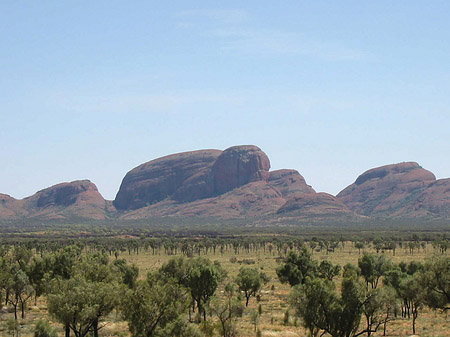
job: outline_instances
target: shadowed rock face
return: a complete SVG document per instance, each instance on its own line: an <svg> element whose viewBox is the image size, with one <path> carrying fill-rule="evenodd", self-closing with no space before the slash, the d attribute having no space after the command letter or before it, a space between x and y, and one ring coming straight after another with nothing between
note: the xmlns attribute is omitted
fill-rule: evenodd
<svg viewBox="0 0 450 337"><path fill-rule="evenodd" d="M268 157L257 146L235 146L224 151L214 150L205 150L181 153L157 159L139 166L127 173L124 179L114 202L115 207L120 210L134 210L151 205L166 199L171 199L180 202L188 202L220 195L233 189L255 181L264 181L268 179L270 164Z"/></svg>
<svg viewBox="0 0 450 337"><path fill-rule="evenodd" d="M17 200L6 195L0 195L0 219L7 219L30 218L53 219L63 219L75 218L96 219L100 220L105 218L108 211L114 212L114 208L107 207L105 201L99 192L96 186L88 180L81 180L68 183L63 183L47 188L36 193L34 195L21 200Z"/></svg>
<svg viewBox="0 0 450 337"><path fill-rule="evenodd" d="M75 203L80 196L82 194L88 191L91 192L98 192L96 188L92 183L85 181L80 181L76 182L70 183L65 183L59 184L47 189L38 192L35 198L36 200L35 206L38 208L43 208L51 206L69 206Z"/></svg>
<svg viewBox="0 0 450 337"><path fill-rule="evenodd" d="M306 183L304 178L295 170L280 170L269 172L270 162L266 154L257 146L245 145L231 147L224 151L210 150L183 153L154 160L135 168L127 174L124 180L114 203L117 209L127 211L120 216L124 219L137 219L153 216L185 216L231 218L253 217L274 214L285 205L285 212L292 210L301 211L308 208L309 213L312 209L315 215L320 215L322 206L325 213L330 214L338 210L338 213L351 213L346 206L330 195L319 195ZM307 200L308 206L302 205ZM312 208L313 204L318 207Z"/></svg>
<svg viewBox="0 0 450 337"><path fill-rule="evenodd" d="M123 180L118 193L114 201L114 206L119 210L132 210L144 207L174 196L181 201L185 201L194 200L212 194L212 187L207 185L207 179L210 173L211 167L222 152L218 150L201 150L176 154L156 159L141 165L128 172Z"/></svg>
<svg viewBox="0 0 450 337"><path fill-rule="evenodd" d="M348 215L352 213L344 204L335 197L326 193L310 193L306 194L299 194L289 198L285 204L279 209L277 213L280 214L290 213L307 214L311 216L330 215Z"/></svg>
<svg viewBox="0 0 450 337"><path fill-rule="evenodd" d="M412 196L405 205L397 210L391 216L400 217L436 217L450 219L450 179L442 179L431 182L428 186Z"/></svg>
<svg viewBox="0 0 450 337"><path fill-rule="evenodd" d="M255 181L267 181L269 177L270 161L266 154L257 147L248 145L246 146L236 146L226 149L217 159L212 168L212 172L214 192L217 196L233 189Z"/></svg>
<svg viewBox="0 0 450 337"><path fill-rule="evenodd" d="M94 184L87 180L59 184L38 192L32 196L21 200L17 200L5 194L0 194L0 219L97 219L101 220L112 217L120 219L140 219L157 216L200 217L214 217L226 219L258 217L271 215L270 222L286 218L295 219L341 218L351 219L361 218L360 215L385 217L428 217L450 219L450 179L436 180L434 175L413 162L389 165L369 170L358 177L354 183L335 196L324 193L317 193L296 170L280 170L269 172L270 162L265 153L255 146L246 145L232 147L224 151L216 150L204 150L175 154L150 161L135 168L126 174L114 202L104 200Z"/></svg>
<svg viewBox="0 0 450 337"><path fill-rule="evenodd" d="M104 219L106 215L105 205L105 201L94 184L88 180L81 180L71 182L58 184L40 191L30 197L24 199L23 202L28 217L35 217L39 216L47 218L68 218L74 216L82 218L100 219Z"/></svg>
<svg viewBox="0 0 450 337"><path fill-rule="evenodd" d="M23 202L12 197L6 194L0 194L0 218L3 219L9 219L23 216L25 213L23 207Z"/></svg>
<svg viewBox="0 0 450 337"><path fill-rule="evenodd" d="M390 165L375 168L367 171L358 177L354 184L350 185L338 194L337 198L354 211L360 214L368 215L391 216L398 214L405 214L404 210L407 205L414 202L419 194L430 186L436 179L433 173L424 169L414 162L408 162Z"/></svg>
<svg viewBox="0 0 450 337"><path fill-rule="evenodd" d="M307 194L312 194L316 193L312 187L306 184L304 177L300 175L298 171L294 170L287 169L283 169L270 172L268 183L271 186L279 190L283 197L289 197L298 194L306 193Z"/></svg>
<svg viewBox="0 0 450 337"><path fill-rule="evenodd" d="M151 216L199 217L213 217L225 219L243 218L274 214L286 201L279 192L271 187L263 181L259 181L250 183L234 189L226 193L213 197L196 200L192 202L182 203L178 203L172 200L168 200L154 204L145 208L138 209L124 214L122 219L139 219Z"/></svg>

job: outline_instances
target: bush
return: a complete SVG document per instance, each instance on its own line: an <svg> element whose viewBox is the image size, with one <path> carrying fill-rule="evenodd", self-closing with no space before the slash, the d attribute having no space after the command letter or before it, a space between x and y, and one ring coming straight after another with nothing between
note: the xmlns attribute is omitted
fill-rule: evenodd
<svg viewBox="0 0 450 337"><path fill-rule="evenodd" d="M56 329L50 325L48 321L45 321L41 319L36 324L34 331L34 337L57 337L58 335Z"/></svg>
<svg viewBox="0 0 450 337"><path fill-rule="evenodd" d="M254 264L256 263L254 259L244 259L243 258L242 263L245 264L249 265Z"/></svg>
<svg viewBox="0 0 450 337"><path fill-rule="evenodd" d="M16 320L13 318L12 318L8 320L6 324L7 331L13 335L11 336L19 336L20 325L18 320Z"/></svg>
<svg viewBox="0 0 450 337"><path fill-rule="evenodd" d="M286 326L290 325L289 324L290 315L289 310L287 310L284 315L283 324Z"/></svg>

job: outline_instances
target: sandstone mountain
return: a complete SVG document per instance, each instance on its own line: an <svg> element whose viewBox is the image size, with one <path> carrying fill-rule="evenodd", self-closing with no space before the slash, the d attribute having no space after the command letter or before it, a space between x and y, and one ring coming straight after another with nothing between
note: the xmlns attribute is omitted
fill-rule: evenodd
<svg viewBox="0 0 450 337"><path fill-rule="evenodd" d="M57 219L61 220L78 218L85 219L93 219L100 220L105 219L108 208L107 202L103 198L94 184L88 180L81 180L68 183L63 183L47 188L36 193L34 195L21 200L17 200L6 195L0 195L0 217L3 219L23 219L27 218L44 219Z"/></svg>
<svg viewBox="0 0 450 337"><path fill-rule="evenodd" d="M23 201L15 199L10 196L6 194L0 194L0 219L12 219L21 217L25 215L26 215L26 213L23 207Z"/></svg>
<svg viewBox="0 0 450 337"><path fill-rule="evenodd" d="M450 218L450 179L436 180L434 174L424 169L415 162L407 162L375 168L367 171L358 177L354 183L346 188L338 194L337 198L355 212L361 215L383 217L423 218L428 217Z"/></svg>
<svg viewBox="0 0 450 337"><path fill-rule="evenodd" d="M86 180L63 183L47 188L25 199L17 200L6 194L0 194L0 220L50 219L57 221L65 221L86 219L119 221L160 217L196 217L230 219L270 218L269 223L275 223L281 219L331 219L363 219L369 217L396 218L429 218L450 219L450 179L436 180L435 175L412 162L389 165L369 170L358 177L354 183L335 196L325 193L316 193L297 170L287 169L270 171L270 159L259 147L249 145L231 147L225 150L201 150L175 154L152 160L133 169L126 174L114 201L105 201L92 181Z"/></svg>
<svg viewBox="0 0 450 337"><path fill-rule="evenodd" d="M306 183L304 178L295 170L280 170L269 172L270 160L262 150L255 146L233 146L223 151L213 150L204 150L177 154L153 160L134 168L124 178L113 205L122 212L119 216L124 219L137 219L152 216L174 216L234 218L263 216L278 213L287 204L291 205L282 212L302 210L305 215L314 208L314 215L329 214L351 213L348 208L334 197L327 194L318 194ZM309 202L305 203L306 198Z"/></svg>

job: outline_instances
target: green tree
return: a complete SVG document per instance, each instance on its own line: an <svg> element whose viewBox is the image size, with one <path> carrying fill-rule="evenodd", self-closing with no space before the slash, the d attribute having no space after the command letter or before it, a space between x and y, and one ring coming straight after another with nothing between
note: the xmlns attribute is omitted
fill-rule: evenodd
<svg viewBox="0 0 450 337"><path fill-rule="evenodd" d="M341 270L341 266L339 265L334 265L330 262L328 260L324 260L319 264L318 271L318 276L322 278L325 278L331 281L332 281L334 277L338 276Z"/></svg>
<svg viewBox="0 0 450 337"><path fill-rule="evenodd" d="M45 275L48 271L45 262L42 258L34 257L33 258L27 270L27 274L35 292L35 306L37 302L37 298L43 295L46 289L46 282Z"/></svg>
<svg viewBox="0 0 450 337"><path fill-rule="evenodd" d="M226 284L224 292L224 299L215 296L210 302L209 306L211 313L217 317L220 323L219 329L221 336L226 337L232 337L237 336L236 325L236 318L242 316L243 310L243 306L236 293L235 284Z"/></svg>
<svg viewBox="0 0 450 337"><path fill-rule="evenodd" d="M122 277L122 282L126 285L131 289L135 287L139 272L139 270L136 265L132 264L127 264L126 260L122 259L117 259L113 262L113 266L118 270Z"/></svg>
<svg viewBox="0 0 450 337"><path fill-rule="evenodd" d="M16 265L12 270L12 277L9 290L10 294L8 298L8 302L14 307L14 316L17 321L17 312L20 305L21 311L21 317L24 318L25 316L25 307L28 300L34 295L34 290L30 283L29 279L26 273Z"/></svg>
<svg viewBox="0 0 450 337"><path fill-rule="evenodd" d="M365 247L365 246L363 242L355 242L354 244L355 248L357 248L359 252L359 254L361 253L361 249L364 249Z"/></svg>
<svg viewBox="0 0 450 337"><path fill-rule="evenodd" d="M123 287L120 281L120 275L114 267L109 264L108 257L104 254L91 254L73 259L70 252L64 251L59 257L65 256L64 261L70 261L70 263L59 264L59 266L69 267L62 270L70 271L69 275L61 272L60 276L53 280L50 285L50 289L47 299L49 313L64 325L66 330L66 336L68 336L71 330L75 333L76 337L82 337L93 331L94 337L98 336L99 325L106 315L107 315L118 305L120 297L116 295L121 293ZM68 276L71 278L64 278Z"/></svg>
<svg viewBox="0 0 450 337"><path fill-rule="evenodd" d="M370 283L372 289L377 288L379 280L391 267L390 261L386 259L385 255L379 255L364 253L362 257L358 259L358 266L360 270L361 274L365 281L368 289Z"/></svg>
<svg viewBox="0 0 450 337"><path fill-rule="evenodd" d="M366 299L362 307L364 317L366 321L366 328L367 336L371 336L371 334L377 331L382 324L386 325L389 318L389 313L390 303L395 301L395 295L392 299L392 292L387 291L388 287L381 288L367 290L365 297Z"/></svg>
<svg viewBox="0 0 450 337"><path fill-rule="evenodd" d="M73 274L73 269L81 254L81 250L79 246L75 246L67 246L60 250L54 253L44 256L44 267L47 273L46 276L47 282L56 278L69 279Z"/></svg>
<svg viewBox="0 0 450 337"><path fill-rule="evenodd" d="M87 280L79 274L67 280L61 279L55 280L51 286L51 291L47 298L48 310L51 316L73 331L76 337L81 337L86 336L90 331L94 332L94 336L98 337L99 322L118 305L119 298L116 294L121 293L117 283L101 282L92 282Z"/></svg>
<svg viewBox="0 0 450 337"><path fill-rule="evenodd" d="M432 308L446 310L450 310L450 259L447 257L440 257L427 261L424 268L424 271L420 273L419 281L421 286L424 291L424 300L426 304Z"/></svg>
<svg viewBox="0 0 450 337"><path fill-rule="evenodd" d="M368 332L366 328L358 332L363 311L363 307L367 302L365 286L354 277L348 277L343 280L340 297L336 292L334 283L328 279L316 278L307 278L304 284L294 287L291 296L291 304L295 309L297 314L302 320L305 327L308 331L310 337L318 336L320 332L327 333L333 337L354 337Z"/></svg>
<svg viewBox="0 0 450 337"><path fill-rule="evenodd" d="M402 287L404 290L404 295L410 304L411 311L412 317L412 326L413 334L417 333L416 332L416 320L418 316L419 311L423 304L423 289L420 284L419 279L420 275L416 274L412 276L409 276L402 280Z"/></svg>
<svg viewBox="0 0 450 337"><path fill-rule="evenodd" d="M259 320L261 315L260 314L257 310L252 310L250 314L250 320L254 326L254 330L256 333Z"/></svg>
<svg viewBox="0 0 450 337"><path fill-rule="evenodd" d="M135 289L129 290L122 304L122 311L126 320L128 321L130 331L133 336L145 337L160 336L182 336L187 334L188 328L179 318L186 310L189 305L189 299L187 291L173 280L166 281L161 279L155 274L150 273L145 281L137 281Z"/></svg>
<svg viewBox="0 0 450 337"><path fill-rule="evenodd" d="M284 262L276 271L278 277L282 283L288 283L292 286L299 284L304 284L308 276L311 277L316 275L317 271L317 262L313 260L312 254L304 246L299 253L294 251L290 251Z"/></svg>
<svg viewBox="0 0 450 337"><path fill-rule="evenodd" d="M179 284L188 287L189 277L189 265L192 263L188 263L183 257L176 257L172 258L167 262L159 269L159 273L160 277L166 280L171 279L175 280Z"/></svg>
<svg viewBox="0 0 450 337"><path fill-rule="evenodd" d="M191 260L190 259L187 267L187 280L186 284L190 291L192 297L196 304L200 314L203 314L203 319L206 320L206 306L211 298L214 294L218 286L224 277L225 273L221 266L217 261L213 263L208 259L198 257Z"/></svg>
<svg viewBox="0 0 450 337"><path fill-rule="evenodd" d="M0 306L1 308L1 303L5 303L5 306L9 301L9 297L13 281L13 274L11 270L12 268L11 262L8 258L5 252L5 256L1 257L0 260Z"/></svg>
<svg viewBox="0 0 450 337"><path fill-rule="evenodd" d="M260 274L256 268L242 267L239 272L235 280L236 284L238 285L239 291L243 292L246 299L246 307L248 306L249 298L252 296L256 296L256 293L262 288L263 282L262 278Z"/></svg>

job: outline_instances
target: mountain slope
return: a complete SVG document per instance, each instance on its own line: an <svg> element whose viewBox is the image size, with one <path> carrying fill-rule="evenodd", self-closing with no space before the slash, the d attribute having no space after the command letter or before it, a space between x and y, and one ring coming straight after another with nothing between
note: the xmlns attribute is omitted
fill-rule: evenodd
<svg viewBox="0 0 450 337"><path fill-rule="evenodd" d="M406 218L431 217L450 218L450 179L436 180L435 175L414 162L406 162L397 164L388 165L368 170L358 177L356 181L338 194L337 198L355 212L362 215L382 217L402 217Z"/></svg>
<svg viewBox="0 0 450 337"><path fill-rule="evenodd" d="M61 220L77 218L82 219L91 219L102 220L107 217L107 204L99 192L96 186L88 180L80 180L67 183L61 183L37 192L34 195L21 200L5 197L5 195L1 195L0 200L0 216L4 219L57 219ZM113 210L109 207L111 212Z"/></svg>
<svg viewBox="0 0 450 337"><path fill-rule="evenodd" d="M320 209L324 204L324 198L331 199L330 203L334 203L334 208L327 208L327 212L338 214L351 213L346 206L330 195L323 197L315 192L296 170L280 170L269 172L270 160L260 148L250 145L234 146L223 151L207 150L183 153L157 159L141 165L127 173L114 202L116 208L124 212L119 216L123 219L136 219L154 216L176 216L215 217L227 219L255 217L275 214L284 207L286 213L293 209L299 211L306 208L299 204L309 195L308 204L317 207L316 213L321 214ZM155 198L152 192L162 189L167 192ZM166 187L167 178L175 175L177 179L173 178L169 188ZM130 196L126 207L122 207L124 195ZM161 186L152 182L162 182Z"/></svg>

